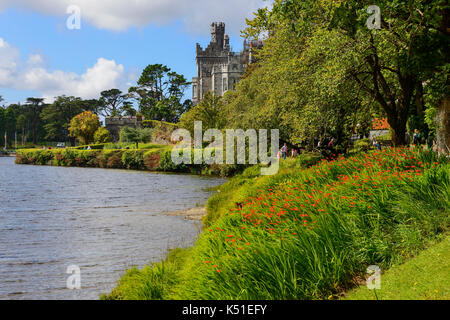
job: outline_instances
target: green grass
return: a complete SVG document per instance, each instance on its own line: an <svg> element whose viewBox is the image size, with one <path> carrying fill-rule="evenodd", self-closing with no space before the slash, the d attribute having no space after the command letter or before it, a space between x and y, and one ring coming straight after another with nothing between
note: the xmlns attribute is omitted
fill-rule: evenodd
<svg viewBox="0 0 450 320"><path fill-rule="evenodd" d="M327 299L330 295L335 296L354 287L359 279L364 277L367 266L375 264L386 270L405 261L425 248L429 242L440 237L448 231L450 206L450 166L447 160L429 152L420 153L404 149L386 149L380 152L376 151L326 162L307 168L314 159L304 156L294 160L282 161L278 175L260 177L258 167L251 167L222 186L217 194L208 201L208 215L204 221L205 229L192 249L183 252L183 263L175 264L168 261L148 267L141 271L133 269L133 277L124 277L111 295L104 298L137 299ZM156 295L151 287L152 282L159 288Z"/></svg>
<svg viewBox="0 0 450 320"><path fill-rule="evenodd" d="M125 142L117 142L113 143L108 143L104 145L103 149L105 150L126 149L128 146L130 150L136 149L136 145L135 143ZM171 146L167 145L163 145L152 143L139 143L138 145L140 150L148 150L162 148L167 148Z"/></svg>
<svg viewBox="0 0 450 320"><path fill-rule="evenodd" d="M450 300L450 237L446 236L443 241L428 248L403 264L391 268L381 275L381 288L375 292L368 289L365 285L351 291L345 295L344 299L349 300L373 300L377 299L382 300Z"/></svg>

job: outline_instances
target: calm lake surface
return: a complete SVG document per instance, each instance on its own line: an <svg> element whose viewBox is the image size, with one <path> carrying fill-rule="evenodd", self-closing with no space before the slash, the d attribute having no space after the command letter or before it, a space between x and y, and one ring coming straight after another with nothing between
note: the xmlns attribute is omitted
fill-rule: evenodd
<svg viewBox="0 0 450 320"><path fill-rule="evenodd" d="M101 293L109 293L125 270L133 266L142 267L150 262L156 262L164 259L168 248L184 247L192 244L199 231L199 225L182 217L166 216L163 212L187 209L205 203L212 192L207 188L225 183L223 179L185 175L157 174L138 171L15 165L14 158L0 158L0 299L97 299ZM81 271L81 290L67 290L66 281L70 275L66 272L69 265L78 265Z"/></svg>

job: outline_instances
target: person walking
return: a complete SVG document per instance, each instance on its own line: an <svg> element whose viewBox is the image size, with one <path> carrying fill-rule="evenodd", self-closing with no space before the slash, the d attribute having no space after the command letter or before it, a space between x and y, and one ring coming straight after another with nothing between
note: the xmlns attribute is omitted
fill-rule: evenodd
<svg viewBox="0 0 450 320"><path fill-rule="evenodd" d="M421 141L421 135L418 129L416 129L414 130L413 139L413 144L415 145L419 145Z"/></svg>
<svg viewBox="0 0 450 320"><path fill-rule="evenodd" d="M379 144L377 140L376 140L374 136L372 139L373 146L379 150L381 150L381 144Z"/></svg>
<svg viewBox="0 0 450 320"><path fill-rule="evenodd" d="M287 150L288 152L287 144L285 143L281 149L281 153L284 160L286 160Z"/></svg>

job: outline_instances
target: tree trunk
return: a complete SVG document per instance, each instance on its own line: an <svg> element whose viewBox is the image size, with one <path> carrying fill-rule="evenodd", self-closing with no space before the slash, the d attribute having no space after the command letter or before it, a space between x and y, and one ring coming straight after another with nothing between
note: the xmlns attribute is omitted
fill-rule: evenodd
<svg viewBox="0 0 450 320"><path fill-rule="evenodd" d="M392 114L388 114L388 122L390 126L392 135L392 142L393 146L397 147L406 144L406 132L407 114L401 113L390 113Z"/></svg>
<svg viewBox="0 0 450 320"><path fill-rule="evenodd" d="M436 124L436 139L438 151L439 154L443 154L448 155L450 154L450 97L446 95L440 102L437 107L437 112L435 120Z"/></svg>
<svg viewBox="0 0 450 320"><path fill-rule="evenodd" d="M416 111L418 116L422 116L425 108L424 106L423 91L423 87L422 82L418 81L416 87L415 104L416 102Z"/></svg>
<svg viewBox="0 0 450 320"><path fill-rule="evenodd" d="M75 147L76 142L76 138L70 137L69 138L69 139L71 147Z"/></svg>

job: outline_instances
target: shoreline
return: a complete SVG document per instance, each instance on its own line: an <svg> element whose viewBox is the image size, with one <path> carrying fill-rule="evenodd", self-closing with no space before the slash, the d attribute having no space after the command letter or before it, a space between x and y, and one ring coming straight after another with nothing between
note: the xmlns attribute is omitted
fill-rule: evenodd
<svg viewBox="0 0 450 320"><path fill-rule="evenodd" d="M176 216L183 217L187 220L200 221L207 215L206 205L201 207L197 207L184 210L183 210L164 212L164 215L171 216Z"/></svg>

